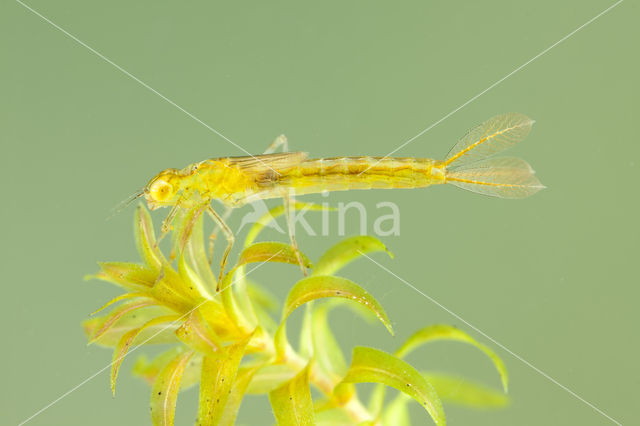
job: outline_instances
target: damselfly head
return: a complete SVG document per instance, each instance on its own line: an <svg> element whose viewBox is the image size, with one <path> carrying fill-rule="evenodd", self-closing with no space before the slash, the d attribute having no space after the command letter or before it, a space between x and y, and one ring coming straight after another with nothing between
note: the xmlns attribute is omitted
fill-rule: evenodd
<svg viewBox="0 0 640 426"><path fill-rule="evenodd" d="M173 205L178 198L178 194L181 188L180 182L181 178L178 174L178 169L166 169L153 178L144 188L143 193L150 209L153 210L165 206Z"/></svg>

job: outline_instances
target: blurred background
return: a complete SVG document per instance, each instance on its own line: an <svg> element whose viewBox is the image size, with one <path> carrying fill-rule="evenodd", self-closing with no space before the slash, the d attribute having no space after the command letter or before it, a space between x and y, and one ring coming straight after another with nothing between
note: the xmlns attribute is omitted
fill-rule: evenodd
<svg viewBox="0 0 640 426"><path fill-rule="evenodd" d="M382 238L397 258L375 255L377 261L619 422L634 423L639 382L638 291L640 150L637 138L638 93L638 4L627 0L410 143L395 155L441 158L469 128L501 112L523 112L538 121L526 141L508 153L529 160L547 189L523 201L492 199L447 186L411 191L364 191L305 197L305 201L337 203L358 200L369 209L368 233L372 233L379 201L394 201L401 210L401 235ZM312 156L385 155L614 3L610 1L370 2L217 2L30 0L31 7L250 152L260 154L279 133L288 135L291 149L309 151ZM115 286L81 279L101 260L137 261L132 232L133 206L106 222L112 208L164 168L242 152L21 5L11 1L0 5L0 91L2 290L0 423L17 424L111 362L111 351L87 344L79 322L120 291ZM368 323L345 309L331 317L343 346L368 345L391 351L420 326L437 323L455 324L495 350L505 361L511 376L511 406L499 411L474 411L445 405L450 425L605 425L613 422L364 258L349 266L343 274L367 288L386 308L398 335L390 337L379 323ZM30 421L28 425L148 425L148 386L128 373L138 353L125 359L115 399L111 395L105 371ZM463 375L497 388L500 381L488 359L475 349L455 342L426 346L408 359L420 368ZM300 273L293 267L269 264L253 276L282 298ZM314 259L338 240L336 216L330 216L330 236L298 235L301 248ZM239 424L271 424L272 419L266 397L246 399ZM197 392L193 390L179 396L176 424L191 424L196 415ZM417 405L412 413L415 424L430 424L427 414ZM360 232L354 210L347 234ZM238 213L229 221L236 230L244 213ZM152 213L158 224L167 210ZM318 226L320 214L305 216Z"/></svg>

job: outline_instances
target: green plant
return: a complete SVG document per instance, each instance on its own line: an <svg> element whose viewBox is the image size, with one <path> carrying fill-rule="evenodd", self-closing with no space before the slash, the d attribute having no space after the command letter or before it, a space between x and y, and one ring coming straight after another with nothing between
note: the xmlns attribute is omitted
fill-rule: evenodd
<svg viewBox="0 0 640 426"><path fill-rule="evenodd" d="M150 360L141 355L134 367L134 373L151 384L151 417L154 425L173 425L177 394L199 383L199 407L196 425L233 425L245 394L268 394L277 424L367 424L398 425L410 424L408 403L415 400L423 406L436 424L445 425L445 418L441 400L477 407L498 407L507 404L506 394L467 381L441 374L420 372L402 359L419 346L439 340L455 340L473 345L485 353L497 368L505 393L507 389L507 371L497 355L462 331L447 325L430 326L416 332L393 354L366 347L355 347L349 367L328 323L328 315L338 306L352 307L360 315L376 317L392 334L392 327L382 306L365 290L354 282L335 275L342 267L362 254L379 251L389 253L381 241L369 236L349 237L328 250L316 263L311 274L293 285L284 303L279 324L271 317L278 304L265 288L248 277L247 265L274 262L298 265L296 254L289 245L279 242L254 242L268 220L282 214L282 208L274 208L268 217L254 224L248 235L238 261L222 279L220 292L215 295L216 281L206 254L201 219L186 211L176 218L172 235L172 252L178 255L166 258L158 247L149 213L140 205L135 214L135 233L137 246L144 263L100 262L101 271L92 277L118 284L127 291L98 310L112 308L109 313L86 320L83 325L90 342L114 348L111 370L111 386L114 393L120 364L130 349L149 344L169 344L170 348ZM298 351L287 341L286 318L303 304L305 309ZM360 400L355 383L378 382L367 405ZM386 386L400 391L396 397L387 402ZM310 385L316 388L320 397L312 398ZM307 267L312 268L311 262L302 254ZM297 207L310 206L297 202Z"/></svg>

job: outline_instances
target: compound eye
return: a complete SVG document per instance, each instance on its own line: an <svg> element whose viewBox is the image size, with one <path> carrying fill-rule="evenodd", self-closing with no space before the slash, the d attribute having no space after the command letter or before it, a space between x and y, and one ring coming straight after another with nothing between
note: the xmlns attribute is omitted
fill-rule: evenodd
<svg viewBox="0 0 640 426"><path fill-rule="evenodd" d="M173 192L172 186L167 182L161 179L159 179L154 182L149 189L150 194L153 199L157 201L164 201L171 197Z"/></svg>

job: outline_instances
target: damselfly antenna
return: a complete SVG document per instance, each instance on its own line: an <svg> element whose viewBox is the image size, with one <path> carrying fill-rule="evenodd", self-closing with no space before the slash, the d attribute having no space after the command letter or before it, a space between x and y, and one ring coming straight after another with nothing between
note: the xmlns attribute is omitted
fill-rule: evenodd
<svg viewBox="0 0 640 426"><path fill-rule="evenodd" d="M117 214L121 212L136 200L144 195L144 189L141 189L128 197L113 208L111 209L111 213L106 220L109 220Z"/></svg>

